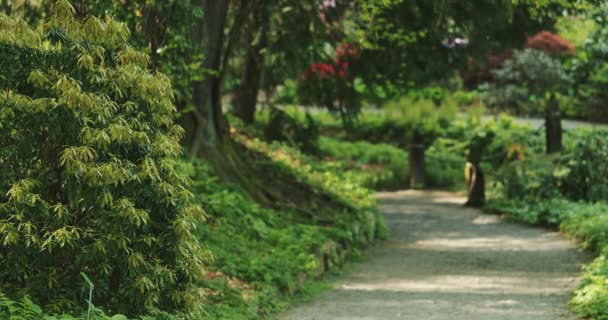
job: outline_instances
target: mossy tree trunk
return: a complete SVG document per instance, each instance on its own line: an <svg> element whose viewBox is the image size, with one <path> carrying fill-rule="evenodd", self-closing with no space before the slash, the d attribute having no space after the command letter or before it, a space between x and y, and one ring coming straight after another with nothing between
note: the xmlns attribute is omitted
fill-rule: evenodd
<svg viewBox="0 0 608 320"><path fill-rule="evenodd" d="M482 154L485 144L484 139L473 139L469 146L465 175L466 180L468 197L465 206L480 207L485 204L485 179L483 171L480 165L481 164Z"/></svg>
<svg viewBox="0 0 608 320"><path fill-rule="evenodd" d="M212 71L202 80L197 80L192 82L194 110L182 118L182 124L187 132L183 142L191 155L195 156L217 147L223 141L222 136L227 135L227 124L222 114L221 103L221 80L222 52L224 41L224 30L227 18L229 4L229 0L198 0L197 4L203 8L204 16L193 27L193 34L198 41L204 57L203 63L204 69Z"/></svg>
<svg viewBox="0 0 608 320"><path fill-rule="evenodd" d="M465 178L467 186L468 198L465 206L480 207L484 205L486 201L485 192L485 176L481 166L482 158L484 150L491 142L494 136L493 133L487 132L479 132L473 136L468 146L467 162L465 168Z"/></svg>
<svg viewBox="0 0 608 320"><path fill-rule="evenodd" d="M465 175L466 179L468 196L465 205L473 207L482 207L485 203L485 179L484 174L479 162L472 162L468 161L465 170L466 170Z"/></svg>
<svg viewBox="0 0 608 320"><path fill-rule="evenodd" d="M546 152L549 154L559 152L562 150L562 133L561 116L559 108L559 103L555 95L556 94L551 94L549 101L547 102L545 119L546 137Z"/></svg>
<svg viewBox="0 0 608 320"><path fill-rule="evenodd" d="M193 82L193 92L194 110L182 119L186 133L183 143L192 156L201 157L214 168L214 173L221 179L236 186L247 193L259 203L265 206L293 210L315 221L329 225L334 223L334 215L346 209L353 210L351 206L334 195L315 188L309 184L300 180L287 170L281 170L281 166L267 166L271 161L264 155L246 148L231 138L227 121L222 112L221 96L223 76L231 45L227 43L237 38L235 28L241 28L240 23L233 22L228 38L224 36L226 27L229 5L240 4L235 13L236 21L248 9L247 5L253 5L253 0L242 0L236 3L230 0L198 0L197 4L203 7L204 16L193 29L194 34L200 41L204 57L203 65L205 69L215 71L208 74L204 80ZM317 202L324 203L324 208L313 207Z"/></svg>
<svg viewBox="0 0 608 320"><path fill-rule="evenodd" d="M409 167L410 177L409 186L413 189L425 187L427 183L426 178L425 151L424 142L422 134L418 129L415 129L412 135L409 147Z"/></svg>
<svg viewBox="0 0 608 320"><path fill-rule="evenodd" d="M191 156L198 156L203 158L214 167L215 174L224 181L240 186L259 202L268 204L272 202L260 185L261 179L256 179L255 168L246 160L242 150L230 136L228 123L222 111L222 95L223 73L229 54L228 50L231 46L227 43L231 37L225 37L225 31L229 7L232 2L228 0L198 0L197 4L203 8L204 16L193 28L194 35L200 42L204 57L203 64L204 68L216 72L211 72L202 80L193 82L193 94L194 110L183 118L182 123L186 131L184 143ZM236 22L231 28L240 28L241 24ZM237 34L232 29L229 34ZM247 8L241 5L240 9ZM239 18L242 12L238 12Z"/></svg>
<svg viewBox="0 0 608 320"><path fill-rule="evenodd" d="M235 98L235 115L242 119L244 123L251 124L254 122L259 89L260 90L265 57L264 50L267 45L267 35L269 24L269 16L267 4L261 2L254 10L252 14L251 31L247 33L247 39L248 47L243 68L241 82Z"/></svg>

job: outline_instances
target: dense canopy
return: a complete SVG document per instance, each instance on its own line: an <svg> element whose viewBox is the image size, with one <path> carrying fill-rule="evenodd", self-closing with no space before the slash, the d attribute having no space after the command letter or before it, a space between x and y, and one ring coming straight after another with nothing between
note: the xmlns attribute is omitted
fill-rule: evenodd
<svg viewBox="0 0 608 320"><path fill-rule="evenodd" d="M501 219L560 229L594 255L569 306L552 301L541 305L565 314L568 307L581 317L600 320L608 318L607 215L606 142L608 66L608 2L601 0L277 0L100 0L0 0L0 313L1 319L273 319L300 297L315 297L321 290L318 280L364 254L371 243L380 251L357 274L363 279L389 279L373 290L361 290L362 299L389 289L398 292L395 305L402 305L414 280L433 294L445 289L425 283L443 271L447 280L464 269L474 284L483 282L489 271L505 277L504 257L481 248L506 237L488 226ZM562 274L523 259L509 280L530 283L524 274L537 273L542 292ZM545 297L532 292L528 302L507 288L486 298L518 300L495 310L498 317ZM377 267L380 256L392 261L414 261L419 254L433 266L418 271L408 262L402 275ZM507 253L513 259L542 250L535 242L513 235L520 247ZM338 315L319 307L314 317L349 317L357 307ZM378 320L386 317L377 298L367 311ZM426 251L433 249L437 257L447 265L430 263ZM432 295L433 305L450 305L443 295ZM555 262L555 268L571 269L574 259ZM470 308L466 319L475 319L485 308ZM441 202L447 198L472 208L466 210ZM469 244L479 229L486 242ZM559 287L555 294L569 296L573 288ZM329 307L357 301L324 301ZM477 262L479 254L487 258L482 270ZM481 218L465 223L470 212ZM404 278L416 273L421 279Z"/></svg>

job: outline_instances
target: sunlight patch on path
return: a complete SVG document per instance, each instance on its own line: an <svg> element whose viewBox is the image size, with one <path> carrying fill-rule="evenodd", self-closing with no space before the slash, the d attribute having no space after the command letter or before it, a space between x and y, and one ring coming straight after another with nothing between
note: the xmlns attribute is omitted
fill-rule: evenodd
<svg viewBox="0 0 608 320"><path fill-rule="evenodd" d="M383 282L355 283L344 284L338 287L340 290L353 290L370 291L377 290L411 292L432 292L457 293L462 292L482 294L500 294L506 292L517 294L558 294L562 293L564 286L570 285L572 281L572 277L560 277L532 279L528 279L523 277L513 276L508 277L500 275L493 276L453 275L443 276L431 277L418 280L387 279Z"/></svg>
<svg viewBox="0 0 608 320"><path fill-rule="evenodd" d="M531 252L554 250L568 250L572 246L567 242L557 238L549 239L523 239L515 237L503 237L492 238L486 237L481 237L462 239L457 239L443 238L423 240L418 241L413 244L414 247L423 248L431 250L443 250L474 251L481 249L496 251L533 251Z"/></svg>

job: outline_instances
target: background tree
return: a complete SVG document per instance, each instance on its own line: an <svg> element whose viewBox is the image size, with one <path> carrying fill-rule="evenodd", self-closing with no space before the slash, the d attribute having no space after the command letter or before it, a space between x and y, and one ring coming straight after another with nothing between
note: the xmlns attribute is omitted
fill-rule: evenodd
<svg viewBox="0 0 608 320"><path fill-rule="evenodd" d="M592 26L590 31L587 35L583 34L582 42L574 56L569 62L567 66L571 71L575 80L575 85L577 96L579 102L576 106L584 117L592 121L600 121L605 122L608 118L607 106L608 98L605 88L608 83L608 49L605 44L608 39L608 3L603 3L580 15L581 20L586 24Z"/></svg>
<svg viewBox="0 0 608 320"><path fill-rule="evenodd" d="M521 51L515 51L513 58L505 62L501 68L495 71L495 82L490 91L489 95L490 103L502 106L516 107L523 103L528 103L531 99L538 100L540 104L544 104L545 118L546 150L548 154L560 151L562 147L562 133L560 109L558 99L558 95L565 93L571 83L571 78L565 71L560 61L539 50L533 49L526 49Z"/></svg>
<svg viewBox="0 0 608 320"><path fill-rule="evenodd" d="M261 88L262 76L264 69L266 57L265 53L268 46L268 38L270 19L270 3L258 2L252 11L250 20L249 32L245 32L246 51L242 68L239 89L235 92L234 107L235 115L242 119L245 124L252 124L254 121L256 107L258 100L258 94Z"/></svg>
<svg viewBox="0 0 608 320"><path fill-rule="evenodd" d="M349 1L334 1L327 5L322 2L314 0L297 1L291 0L282 0L269 3L260 3L249 17L249 23L243 32L245 40L242 44L243 49L235 58L237 67L232 70L227 70L228 76L240 80L234 89L235 99L234 106L236 115L240 117L245 123L252 123L254 116L259 92L263 89L266 93L266 101L271 102L278 86L284 85L286 81L292 81L300 77L303 71L314 63L328 59L333 56L333 52L328 52L327 47L335 47L343 37L342 26L340 20L349 6Z"/></svg>
<svg viewBox="0 0 608 320"><path fill-rule="evenodd" d="M376 83L394 83L401 92L426 86L450 77L458 70L468 65L470 61L481 61L488 53L501 51L506 48L519 47L525 40L527 35L552 26L555 21L555 13L565 7L560 5L554 5L550 8L520 1L512 3L508 1L390 1L363 0L358 2L357 27L351 36L363 45L360 67L365 69L359 72L367 85ZM485 11L489 14L478 14Z"/></svg>

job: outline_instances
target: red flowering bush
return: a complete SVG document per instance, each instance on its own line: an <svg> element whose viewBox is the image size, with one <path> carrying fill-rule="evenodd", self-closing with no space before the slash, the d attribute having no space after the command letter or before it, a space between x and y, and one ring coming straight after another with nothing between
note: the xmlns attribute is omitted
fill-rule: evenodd
<svg viewBox="0 0 608 320"><path fill-rule="evenodd" d="M513 49L508 49L504 51L488 54L481 63L475 61L470 57L465 69L459 72L467 88L473 88L481 83L493 80L492 70L499 69L507 61L513 58ZM550 55L569 54L575 52L575 46L571 43L558 35L547 31L541 31L527 38L524 48L535 49Z"/></svg>
<svg viewBox="0 0 608 320"><path fill-rule="evenodd" d="M574 52L575 48L573 44L556 34L546 31L542 31L528 38L526 44L526 48L536 49L544 52L548 54L570 53Z"/></svg>
<svg viewBox="0 0 608 320"><path fill-rule="evenodd" d="M345 43L336 48L335 59L330 62L315 63L301 73L298 83L298 94L303 104L313 106L322 106L328 108L330 111L339 113L343 120L350 121L359 109L359 103L354 85L355 78L351 68L353 62L357 60L359 53L359 49L351 44Z"/></svg>

